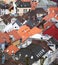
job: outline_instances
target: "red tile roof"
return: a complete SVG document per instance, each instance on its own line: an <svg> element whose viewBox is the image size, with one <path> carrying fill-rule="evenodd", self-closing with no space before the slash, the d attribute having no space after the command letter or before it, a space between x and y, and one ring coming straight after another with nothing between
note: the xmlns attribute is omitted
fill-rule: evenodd
<svg viewBox="0 0 58 65"><path fill-rule="evenodd" d="M16 30L12 30L14 31L11 31L7 34L12 35L13 35L13 36L15 39L15 41L20 39L20 37Z"/></svg>
<svg viewBox="0 0 58 65"><path fill-rule="evenodd" d="M26 33L31 30L30 29L28 26L24 25L25 26L21 26L19 30L17 31L20 37L24 35L26 34L24 33Z"/></svg>
<svg viewBox="0 0 58 65"><path fill-rule="evenodd" d="M54 11L58 11L58 7L51 7L48 9L50 12L51 13L54 9Z"/></svg>
<svg viewBox="0 0 58 65"><path fill-rule="evenodd" d="M38 27L34 27L28 32L30 35L31 36L35 34L40 33L41 33L43 29L37 28Z"/></svg>
<svg viewBox="0 0 58 65"><path fill-rule="evenodd" d="M49 14L43 18L44 20L48 21L52 18L56 18L55 17L58 13L58 7L50 7L48 10Z"/></svg>
<svg viewBox="0 0 58 65"><path fill-rule="evenodd" d="M42 19L47 21L51 20L50 19L55 17L56 14L55 13L51 13L49 14Z"/></svg>
<svg viewBox="0 0 58 65"><path fill-rule="evenodd" d="M43 32L42 31L42 29L40 29L36 27L35 27L31 29L27 26L25 25L21 27L18 31L19 36L23 39L21 40L24 41L30 37L31 36L35 34Z"/></svg>
<svg viewBox="0 0 58 65"><path fill-rule="evenodd" d="M55 25L52 25L50 28L43 32L45 33L42 34L47 34L54 37L57 41L58 39L58 27L57 29Z"/></svg>
<svg viewBox="0 0 58 65"><path fill-rule="evenodd" d="M56 13L55 19L58 20L58 15Z"/></svg>
<svg viewBox="0 0 58 65"><path fill-rule="evenodd" d="M10 41L10 39L8 33L4 33L0 32L0 43L3 42L7 41L5 42L9 43Z"/></svg>
<svg viewBox="0 0 58 65"><path fill-rule="evenodd" d="M46 21L48 22L44 23L44 29L48 28L46 27L51 27L54 23L50 21Z"/></svg>
<svg viewBox="0 0 58 65"><path fill-rule="evenodd" d="M1 37L0 40L0 44L4 43L5 42Z"/></svg>
<svg viewBox="0 0 58 65"><path fill-rule="evenodd" d="M19 50L16 46L12 45L11 45L4 51L6 52L10 55L13 53L11 52L15 53Z"/></svg>

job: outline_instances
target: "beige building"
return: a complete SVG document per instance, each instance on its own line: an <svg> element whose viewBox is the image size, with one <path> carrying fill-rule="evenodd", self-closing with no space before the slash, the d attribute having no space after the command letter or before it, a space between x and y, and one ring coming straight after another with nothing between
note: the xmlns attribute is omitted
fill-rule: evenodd
<svg viewBox="0 0 58 65"><path fill-rule="evenodd" d="M24 13L26 13L31 9L31 5L30 2L16 2L16 7L15 8L17 9L11 10L11 13L14 13L15 10L21 17Z"/></svg>
<svg viewBox="0 0 58 65"><path fill-rule="evenodd" d="M29 7L25 8L19 8L18 6L17 11L17 13L21 16L25 13L29 11L31 8L30 7L28 8Z"/></svg>

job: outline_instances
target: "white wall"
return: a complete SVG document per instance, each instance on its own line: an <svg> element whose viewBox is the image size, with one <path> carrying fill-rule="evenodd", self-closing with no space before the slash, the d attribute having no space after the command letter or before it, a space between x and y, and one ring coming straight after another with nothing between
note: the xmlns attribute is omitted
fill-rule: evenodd
<svg viewBox="0 0 58 65"><path fill-rule="evenodd" d="M27 9L27 13L29 10L30 9L32 8L16 8L20 11L16 12L20 14L18 15L23 15L24 11L22 10Z"/></svg>
<svg viewBox="0 0 58 65"><path fill-rule="evenodd" d="M13 30L18 30L20 28L16 23L12 25L12 23L8 24L3 30L3 32L9 32ZM16 27L16 28L15 29L15 27Z"/></svg>

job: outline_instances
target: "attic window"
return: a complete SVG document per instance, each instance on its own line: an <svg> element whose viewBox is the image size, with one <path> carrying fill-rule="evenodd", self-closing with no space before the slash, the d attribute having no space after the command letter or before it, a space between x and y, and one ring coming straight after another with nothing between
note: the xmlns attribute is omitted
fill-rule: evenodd
<svg viewBox="0 0 58 65"><path fill-rule="evenodd" d="M13 41L15 41L15 39L13 35L10 35L10 39Z"/></svg>

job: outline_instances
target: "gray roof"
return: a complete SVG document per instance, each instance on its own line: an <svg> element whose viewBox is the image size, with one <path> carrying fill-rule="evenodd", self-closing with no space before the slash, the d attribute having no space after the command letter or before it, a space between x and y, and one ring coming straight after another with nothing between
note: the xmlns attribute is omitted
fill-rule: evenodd
<svg viewBox="0 0 58 65"><path fill-rule="evenodd" d="M47 9L48 6L53 6L58 5L54 2L49 0L45 0L44 2L44 0L40 0L39 4L38 4L37 8L40 7L45 7Z"/></svg>
<svg viewBox="0 0 58 65"><path fill-rule="evenodd" d="M23 8L30 7L31 7L31 6L30 2L22 2L18 0L16 3L17 7Z"/></svg>
<svg viewBox="0 0 58 65"><path fill-rule="evenodd" d="M28 26L31 28L32 28L38 24L39 22L38 23L35 19L35 21L31 20L27 20L29 21L25 24Z"/></svg>
<svg viewBox="0 0 58 65"><path fill-rule="evenodd" d="M33 43L28 46L28 47L20 49L16 54L19 58L20 59L18 60L24 64L22 65L26 65L26 54L29 62L27 63L30 65L32 65L33 62L34 64L34 62L39 60L40 58L41 57L48 51L45 49L40 45L39 46L39 42L38 44L33 44ZM33 59L30 58L33 56ZM20 58L19 56L21 54Z"/></svg>
<svg viewBox="0 0 58 65"><path fill-rule="evenodd" d="M18 20L14 21L20 26L22 26L22 23Z"/></svg>
<svg viewBox="0 0 58 65"><path fill-rule="evenodd" d="M55 25L58 29L58 21Z"/></svg>
<svg viewBox="0 0 58 65"><path fill-rule="evenodd" d="M47 41L51 41L52 44L54 44L58 45L58 41L52 37L53 38L51 38Z"/></svg>

